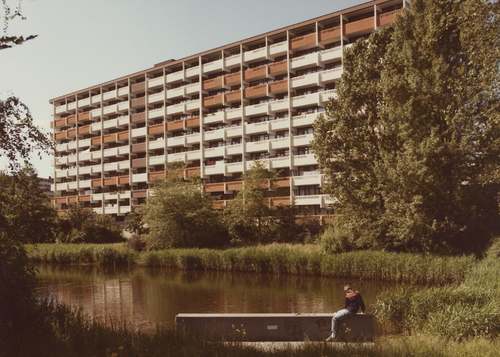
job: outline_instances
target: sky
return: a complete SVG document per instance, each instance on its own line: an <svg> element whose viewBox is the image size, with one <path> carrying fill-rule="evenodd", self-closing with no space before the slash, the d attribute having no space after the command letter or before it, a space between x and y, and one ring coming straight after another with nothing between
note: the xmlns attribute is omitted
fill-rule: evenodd
<svg viewBox="0 0 500 357"><path fill-rule="evenodd" d="M0 51L0 99L13 94L19 97L29 106L37 126L49 131L52 111L48 99L76 90L81 89L150 67L159 62L173 58L177 59L222 45L361 3L366 0L162 0L22 0L22 9L27 20L10 23L8 34L38 34L37 38L20 46ZM34 157L33 164L41 177L53 176L52 158L47 155L40 160ZM0 168L5 167L5 159L0 158ZM14 7L18 0L7 0Z"/></svg>

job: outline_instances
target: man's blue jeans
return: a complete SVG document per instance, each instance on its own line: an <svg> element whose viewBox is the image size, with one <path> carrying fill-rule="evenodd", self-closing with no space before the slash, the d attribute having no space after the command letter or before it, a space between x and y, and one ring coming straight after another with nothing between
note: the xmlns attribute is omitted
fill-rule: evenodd
<svg viewBox="0 0 500 357"><path fill-rule="evenodd" d="M336 326L338 322L338 321L352 314L348 309L342 309L333 314L331 329L332 335L334 338L336 335Z"/></svg>

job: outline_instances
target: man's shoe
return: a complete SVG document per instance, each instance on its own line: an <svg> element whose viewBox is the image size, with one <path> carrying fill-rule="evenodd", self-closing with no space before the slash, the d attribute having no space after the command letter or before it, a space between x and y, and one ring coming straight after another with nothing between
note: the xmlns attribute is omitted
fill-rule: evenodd
<svg viewBox="0 0 500 357"><path fill-rule="evenodd" d="M331 342L335 340L335 336L332 334L324 341L329 342Z"/></svg>

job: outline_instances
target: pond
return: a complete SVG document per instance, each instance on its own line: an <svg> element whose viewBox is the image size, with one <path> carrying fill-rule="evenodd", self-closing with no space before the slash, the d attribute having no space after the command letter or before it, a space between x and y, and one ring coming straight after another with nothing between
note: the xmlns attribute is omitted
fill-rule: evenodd
<svg viewBox="0 0 500 357"><path fill-rule="evenodd" d="M79 307L88 315L105 323L122 321L137 329L148 330L160 325L170 328L174 326L174 318L177 313L304 313L334 312L343 306L343 285L348 282L361 292L368 307L374 303L376 296L394 284L375 281L349 281L342 279L287 275L283 276L243 273L197 272L176 272L139 268L124 270L105 271L92 267L74 267L38 266L38 296L53 299L70 306Z"/></svg>

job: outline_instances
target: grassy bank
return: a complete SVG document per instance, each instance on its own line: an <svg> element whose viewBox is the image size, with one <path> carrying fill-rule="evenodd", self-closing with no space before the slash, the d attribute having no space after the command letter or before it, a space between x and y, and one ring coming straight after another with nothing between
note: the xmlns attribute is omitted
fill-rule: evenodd
<svg viewBox="0 0 500 357"><path fill-rule="evenodd" d="M324 253L315 245L296 245L278 244L221 250L199 249L175 249L137 253L129 249L123 244L89 245L81 244L41 244L26 246L31 261L42 263L80 265L91 264L103 266L125 266L136 265L178 270L249 272L281 274L296 274L359 279L372 279L420 284L446 284L462 282L476 260L471 257L444 257L414 254L362 251L330 255Z"/></svg>
<svg viewBox="0 0 500 357"><path fill-rule="evenodd" d="M462 343L450 342L439 338L422 336L412 337L396 337L379 339L373 346L337 345L325 343L315 344L307 344L299 348L288 347L278 351L264 351L239 344L224 344L220 342L208 342L195 336L185 336L170 330L159 330L151 334L131 331L124 326L117 325L109 327L89 320L81 314L70 310L65 306L42 303L36 319L31 322L13 338L0 341L0 355L39 356L112 356L116 357L127 356L216 356L221 357L244 356L302 356L306 357L319 356L365 356L369 357L388 356L420 356L424 357L443 356L495 356L500 346L500 340L473 339Z"/></svg>

